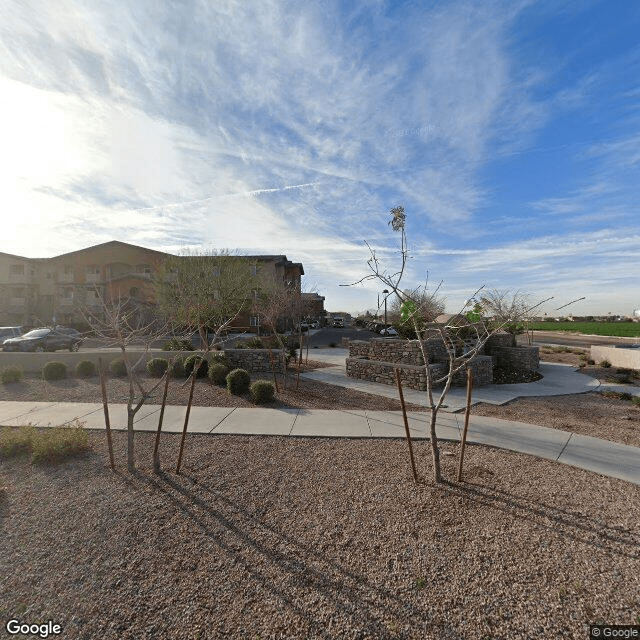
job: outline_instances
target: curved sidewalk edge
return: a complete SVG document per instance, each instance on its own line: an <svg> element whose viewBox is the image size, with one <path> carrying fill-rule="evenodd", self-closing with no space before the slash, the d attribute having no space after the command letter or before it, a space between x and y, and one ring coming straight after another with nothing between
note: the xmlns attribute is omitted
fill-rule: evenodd
<svg viewBox="0 0 640 640"><path fill-rule="evenodd" d="M358 410L324 410L204 407L195 406L191 408L188 432L199 434L271 435L301 437L405 438L402 412ZM535 425L471 415L467 441L509 450L551 460L640 485L640 448ZM78 420L88 429L105 429L102 404L93 403L11 402L0 402L0 426L17 426L28 424L41 427L69 424ZM450 413L439 413L436 434L445 441L460 441L464 416ZM165 408L163 431L169 433L181 433L187 407L170 405ZM138 413L135 424L136 431L156 431L160 405L144 405ZM410 412L408 416L411 434L415 439L429 439L429 413ZM126 405L113 403L108 408L113 429L126 430Z"/></svg>
<svg viewBox="0 0 640 640"><path fill-rule="evenodd" d="M571 365L548 363L540 363L539 372L544 376L541 380L528 383L498 385L494 384L474 387L472 399L473 404L483 403L501 405L520 397L536 397L565 395L589 392L599 390L601 384L597 379L579 372ZM389 398L398 399L397 390L395 386L347 377L344 364L328 367L301 374L300 378L318 381ZM466 390L461 387L451 387L446 399L446 412L458 412L466 407ZM421 406L427 406L426 393L406 388L403 391L406 402Z"/></svg>

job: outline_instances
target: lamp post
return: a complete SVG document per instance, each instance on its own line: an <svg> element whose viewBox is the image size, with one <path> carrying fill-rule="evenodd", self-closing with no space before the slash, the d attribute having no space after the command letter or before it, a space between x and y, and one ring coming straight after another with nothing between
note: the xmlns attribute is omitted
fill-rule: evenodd
<svg viewBox="0 0 640 640"><path fill-rule="evenodd" d="M386 294L384 299L385 313L385 327L387 324L387 299L389 292L386 288L385 290L381 293Z"/></svg>

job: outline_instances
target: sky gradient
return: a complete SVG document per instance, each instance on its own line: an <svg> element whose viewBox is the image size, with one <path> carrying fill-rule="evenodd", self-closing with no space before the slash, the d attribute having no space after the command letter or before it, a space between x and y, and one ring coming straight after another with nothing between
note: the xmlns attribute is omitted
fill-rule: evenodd
<svg viewBox="0 0 640 640"><path fill-rule="evenodd" d="M392 272L399 264L399 238L387 224L391 207L404 205L412 259L403 284L440 283L449 311L456 311L478 287L521 290L536 300L554 297L539 310L556 316L555 308L585 296L562 312L628 314L640 305L640 3L568 2L286 2L278 0L113 0L15 0L5 5L0 26L0 192L4 213L0 251L32 257L48 257L114 239L166 251L229 249L250 253L283 254L305 266L305 287L325 296L328 310L358 311L375 308L381 285L339 286L367 276L368 241Z"/></svg>

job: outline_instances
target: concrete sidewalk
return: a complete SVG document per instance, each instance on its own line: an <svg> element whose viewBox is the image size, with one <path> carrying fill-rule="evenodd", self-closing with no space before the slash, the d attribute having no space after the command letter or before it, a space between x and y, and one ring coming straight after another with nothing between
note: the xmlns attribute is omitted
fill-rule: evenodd
<svg viewBox="0 0 640 640"><path fill-rule="evenodd" d="M270 435L308 437L386 438L405 438L402 412L358 410L322 410L206 407L194 406L191 410L188 433L218 434ZM471 415L468 442L487 445L523 453L577 467L640 485L640 449L599 439L534 425ZM0 402L0 426L17 426L28 424L44 427L71 423L77 419L90 429L104 429L103 405L90 403ZM463 415L443 412L438 415L436 432L440 439L459 442L463 426ZM162 431L177 433L182 431L186 410L185 406L166 406ZM144 405L137 415L135 429L141 431L156 431L160 405ZM428 439L430 414L413 412L409 414L410 431L415 439ZM114 404L109 406L111 424L114 429L126 429L126 405Z"/></svg>
<svg viewBox="0 0 640 640"><path fill-rule="evenodd" d="M529 383L496 385L496 384L485 385L473 388L472 404L483 402L500 405L511 401L519 397L550 396L584 393L599 390L602 384L595 378L578 372L570 365L546 363L540 363L539 372L544 376L541 380ZM389 398L398 399L398 393L395 386L347 377L345 360L349 352L343 348L315 349L309 351L309 359L324 362L332 366L301 374L301 378L318 381ZM451 387L446 399L444 411L455 412L463 410L466 405L466 391L464 387ZM402 388L406 402L421 406L428 406L425 392ZM435 398L440 397L437 387L434 391Z"/></svg>

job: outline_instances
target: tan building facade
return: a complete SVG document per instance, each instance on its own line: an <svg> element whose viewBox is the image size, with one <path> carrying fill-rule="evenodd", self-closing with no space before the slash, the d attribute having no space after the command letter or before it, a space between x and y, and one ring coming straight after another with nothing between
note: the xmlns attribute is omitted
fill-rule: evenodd
<svg viewBox="0 0 640 640"><path fill-rule="evenodd" d="M0 252L0 326L21 325L25 327L44 326L55 324L74 325L82 324L86 312L99 311L102 300L129 298L152 312L156 302L153 278L169 254L118 241L105 243L50 258L28 258ZM255 263L256 271L265 282L274 282L300 290L301 277L304 273L302 264L289 261L285 255L240 256ZM240 318L235 325L245 327L258 326L259 322L248 314Z"/></svg>

